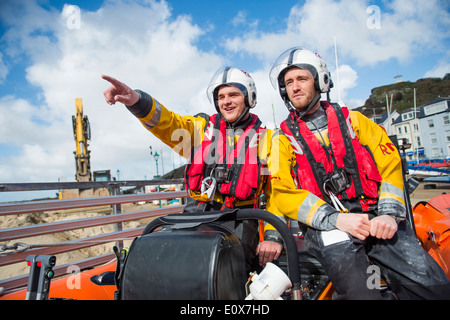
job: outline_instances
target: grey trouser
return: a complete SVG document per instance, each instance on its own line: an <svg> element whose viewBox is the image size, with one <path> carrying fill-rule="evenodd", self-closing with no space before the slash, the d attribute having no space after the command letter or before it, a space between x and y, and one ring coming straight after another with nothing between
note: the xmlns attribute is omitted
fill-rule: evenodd
<svg viewBox="0 0 450 320"><path fill-rule="evenodd" d="M364 242L338 230L324 232L311 228L307 228L305 238L308 252L313 255L320 261L334 286L336 292L333 298L340 299L381 299L392 298L393 294L382 294L377 283L377 276L381 276L398 299L450 299L450 282L442 269L436 262L420 245L410 225L406 220L399 224L397 233L392 239L386 240L369 237Z"/></svg>

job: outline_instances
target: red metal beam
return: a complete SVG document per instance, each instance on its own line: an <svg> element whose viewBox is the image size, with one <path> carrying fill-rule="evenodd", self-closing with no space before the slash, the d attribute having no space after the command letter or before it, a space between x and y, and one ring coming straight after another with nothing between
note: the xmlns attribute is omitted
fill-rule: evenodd
<svg viewBox="0 0 450 320"><path fill-rule="evenodd" d="M139 227L139 228L106 234L87 238L79 239L72 241L63 242L61 246L52 246L41 248L32 249L5 256L0 256L0 266L2 266L25 261L25 258L29 255L53 255L70 251L81 249L88 247L107 243L116 241L118 239L130 238L135 237L140 235L145 227ZM93 244L94 241L98 241L98 244Z"/></svg>
<svg viewBox="0 0 450 320"><path fill-rule="evenodd" d="M72 230L116 223L137 220L169 214L175 213L179 213L183 211L184 206L180 205L181 206L172 206L149 210L138 211L98 217L94 217L74 220L40 224L6 229L1 229L0 234L0 241L9 241L14 239L18 239Z"/></svg>
<svg viewBox="0 0 450 320"><path fill-rule="evenodd" d="M141 219L182 212L184 207L185 206L172 206L156 209L139 211L68 221L64 221L0 230L0 241L6 241L78 229ZM171 191L163 192L133 195L123 195L103 197L58 200L0 204L0 216L19 214L100 206L137 202L179 198L187 197L186 191ZM141 234L144 227L132 229L80 239L65 242L60 244L50 244L46 247L32 249L8 255L0 256L0 266L23 262L28 255L54 255L83 248L120 241L124 239L131 239ZM55 188L57 184L48 185L44 183L35 185L31 184L24 185L18 184L0 184L0 191L11 191L15 188L22 191L29 189L37 190ZM74 262L67 265L77 264L81 268L96 266L109 261L115 257L113 253ZM24 275L0 281L0 286L8 290L15 288L26 286L28 275ZM57 276L65 274L68 265L55 267L54 269ZM110 187L116 187L132 185L132 181L111 183ZM82 183L77 183L73 188L82 187ZM62 188L66 188L70 185L66 185Z"/></svg>
<svg viewBox="0 0 450 320"><path fill-rule="evenodd" d="M186 197L186 191L170 191L168 192L159 192L135 195L127 195L111 196L91 198L84 198L68 199L45 201L0 204L0 215L6 215L27 213L48 211L90 207L96 206L109 205L147 201L180 198Z"/></svg>
<svg viewBox="0 0 450 320"><path fill-rule="evenodd" d="M107 181L78 182L54 182L32 183L0 183L0 192L25 191L48 190L73 189L107 188L114 188L138 186L157 185L171 185L175 184L179 185L184 183L184 179L163 179L159 180L141 180Z"/></svg>

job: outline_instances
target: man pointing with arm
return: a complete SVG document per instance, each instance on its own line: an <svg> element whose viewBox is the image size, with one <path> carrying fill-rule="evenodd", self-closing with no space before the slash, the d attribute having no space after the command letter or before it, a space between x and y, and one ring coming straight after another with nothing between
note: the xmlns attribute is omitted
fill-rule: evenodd
<svg viewBox="0 0 450 320"><path fill-rule="evenodd" d="M123 83L105 74L101 77L112 85L104 92L106 102L112 106L117 102L123 103L132 114L136 116L143 126L163 142L189 160L185 173L186 187L188 191L188 200L184 212L194 212L215 211L233 208L257 208L259 204L259 197L264 188L267 175L262 169L266 165L270 144L271 131L265 128L258 117L249 111L256 106L256 86L251 76L245 71L231 67L226 67L218 70L213 76L207 90L207 96L218 112L209 117L195 116L181 116L167 109L153 97L143 91L131 89ZM278 258L282 248L278 233L274 230L267 231L264 241L258 244L258 225L255 220L236 222L235 233L241 239L248 264L249 272L256 252L259 256L261 264ZM182 131L181 140L173 137L173 133Z"/></svg>

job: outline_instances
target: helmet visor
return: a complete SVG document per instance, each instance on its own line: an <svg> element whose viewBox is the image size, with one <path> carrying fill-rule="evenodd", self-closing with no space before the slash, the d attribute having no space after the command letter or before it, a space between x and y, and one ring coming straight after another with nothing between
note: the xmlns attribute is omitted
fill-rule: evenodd
<svg viewBox="0 0 450 320"><path fill-rule="evenodd" d="M208 86L206 91L209 102L214 104L215 100L217 97L218 90L223 86L230 86L237 87L244 95L246 98L248 95L248 90L243 81L248 79L241 79L243 76L242 71L239 71L237 78L236 73L236 68L225 67L216 71L211 80Z"/></svg>
<svg viewBox="0 0 450 320"><path fill-rule="evenodd" d="M208 99L210 103L214 103L214 94L218 92L216 90L219 86L227 84L226 83L226 76L230 68L231 67L223 67L225 68L221 68L215 72L211 79L206 91Z"/></svg>
<svg viewBox="0 0 450 320"><path fill-rule="evenodd" d="M272 85L276 90L279 89L280 83L284 84L284 80L282 78L287 70L292 67L296 67L310 71L315 80L317 76L317 69L311 64L304 61L299 56L303 50L308 50L301 47L295 47L287 50L281 54L274 64L272 68L269 73L269 77Z"/></svg>

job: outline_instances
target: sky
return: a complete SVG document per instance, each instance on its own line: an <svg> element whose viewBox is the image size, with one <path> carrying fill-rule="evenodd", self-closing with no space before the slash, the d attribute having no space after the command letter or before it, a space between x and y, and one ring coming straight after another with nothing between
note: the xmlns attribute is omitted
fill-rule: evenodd
<svg viewBox="0 0 450 320"><path fill-rule="evenodd" d="M335 85L331 92L331 101L343 100L349 108L360 107L369 96L371 88L394 83L398 74L403 81L413 81L425 77L442 77L450 71L450 6L448 0L403 0L381 1L347 0L308 0L304 1L232 0L224 1L146 0L62 1L40 0L0 0L0 183L75 181L74 142L71 119L75 112L75 98L82 98L84 112L91 124L92 138L89 145L92 171L108 169L122 180L138 180L153 177L156 173L155 161L150 155L149 146L163 154L159 162L159 174L166 173L185 162L144 128L123 105L108 106L102 94L109 84L100 78L102 74L113 76L132 88L146 91L169 109L181 115L193 115L199 112L213 114L215 110L206 97L206 89L214 71L225 66L233 66L247 71L255 80L258 93L258 104L253 110L269 128L277 125L287 117L287 110L277 92L270 84L269 71L278 56L290 47L301 46L317 52L325 59ZM24 193L0 192L0 202L26 199ZM336 68L336 52L340 68Z"/></svg>

